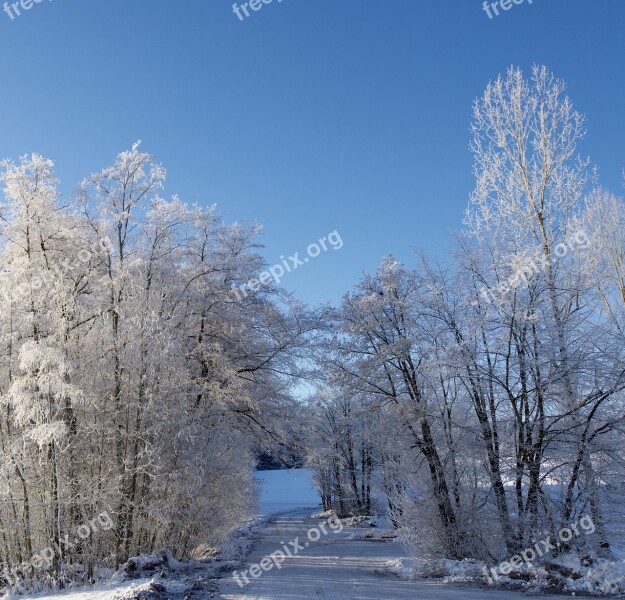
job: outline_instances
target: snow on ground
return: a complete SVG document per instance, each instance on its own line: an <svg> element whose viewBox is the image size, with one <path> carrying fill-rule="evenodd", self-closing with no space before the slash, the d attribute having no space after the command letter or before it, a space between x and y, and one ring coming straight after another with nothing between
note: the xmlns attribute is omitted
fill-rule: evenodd
<svg viewBox="0 0 625 600"><path fill-rule="evenodd" d="M311 481L311 473L307 468L275 471L260 471L255 474L260 483L260 495L259 516L268 516L302 507L315 508L319 506L319 497ZM32 600L42 598L46 600L123 600L136 597L139 592L147 590L155 580L167 589L166 595L171 598L183 596L186 586L176 581L153 578L130 581L118 581L114 583L99 584L94 588L43 594L4 597L0 596L0 600ZM256 527L254 523L243 526L239 532L235 532L231 541L224 545L220 558L224 561L232 561L233 568L241 559L241 555L247 553ZM212 576L214 570L207 566L207 572Z"/></svg>
<svg viewBox="0 0 625 600"><path fill-rule="evenodd" d="M159 575L148 579L120 581L97 584L93 587L72 590L25 595L1 595L0 600L134 600L138 598L161 598L170 600L188 598L197 598L208 599L214 596L208 593L198 596L192 594L191 586L180 581L160 579Z"/></svg>
<svg viewBox="0 0 625 600"><path fill-rule="evenodd" d="M387 522L360 519L344 520L340 531L330 526L331 514L319 513L317 496L308 470L260 471L256 475L261 482L260 513L266 518L259 528L247 524L224 549L222 579L218 581L221 597L226 600L300 600L324 598L342 600L518 600L528 597L521 592L489 589L474 583L479 581L476 564L444 565L437 572L433 566L410 559L397 541L385 536ZM175 577L164 580L157 578L102 584L91 589L18 597L14 600L124 600L136 598L138 593L149 588L156 581L168 588L162 598L186 598L185 585ZM250 567L273 553L292 546L289 541L302 547L285 560L254 579L249 572ZM328 525L317 541L308 541L308 533L314 529L319 532L321 523ZM242 565L240 559L254 537L256 542L254 549ZM216 598L210 591L192 598ZM234 568L244 586L239 585L232 575ZM563 596L540 596L545 600L558 600ZM466 581L473 581L473 587L459 586ZM241 575L245 573L249 581L247 585ZM418 579L424 576L435 577L440 579ZM622 573L610 573L615 578Z"/></svg>
<svg viewBox="0 0 625 600"><path fill-rule="evenodd" d="M130 598L146 587L147 582L145 581L125 582L120 582L94 588L84 589L80 591L68 591L56 593L47 593L24 596L3 596L1 600L20 600L45 598L45 600L122 600L125 598Z"/></svg>
<svg viewBox="0 0 625 600"><path fill-rule="evenodd" d="M237 570L242 587L227 573L219 584L221 593L226 600L303 600L324 598L335 600L518 600L528 597L519 592L495 591L482 587L456 587L430 581L406 581L389 572L389 564L405 555L401 545L394 541L363 540L362 535L368 528L345 528L339 533L327 528L329 532L283 561L279 569L275 566L256 579L249 576L250 565L259 564L263 558L280 550L284 542L289 543L298 538L298 545L305 544L308 532L324 521L310 518L308 511L302 510L276 517L267 524L245 566ZM543 600L562 600L561 596L542 596ZM245 584L241 576L247 569L249 584Z"/></svg>
<svg viewBox="0 0 625 600"><path fill-rule="evenodd" d="M300 545L306 543L308 532L327 521L331 514L318 512L311 516L309 508L318 504L318 498L310 480L310 473L305 470L260 472L256 475L263 483L260 512L263 516L283 512L269 519L260 532L255 548L248 558L246 564L236 570L238 581L230 574L224 572L223 579L219 582L220 592L225 600L296 600L313 598L376 600L518 600L527 597L523 592L488 589L485 585L479 586L481 565L474 561L448 566L444 579L414 581L413 559L408 559L401 545L385 534L387 523L383 520L373 523L365 519L343 520L343 530L339 532L326 528L328 532L280 564L263 573L255 580L249 573L249 569L271 554L279 551L297 538ZM563 596L540 596L546 600L555 600ZM457 587L463 582L471 582L473 587ZM437 577L443 574L431 572L426 575ZM244 582L243 573L250 582Z"/></svg>
<svg viewBox="0 0 625 600"><path fill-rule="evenodd" d="M312 483L312 475L309 469L290 469L288 470L260 471L256 472L256 477L261 486L259 514L265 516L305 507L317 507L320 503L319 495Z"/></svg>
<svg viewBox="0 0 625 600"><path fill-rule="evenodd" d="M622 598L625 591L625 561L616 561L598 560L591 566L582 566L578 557L572 556L563 556L553 560L547 567L540 565L531 570L525 565L516 568L509 577L499 574L499 587L521 589L535 594L545 589L562 589L569 595L581 595L591 593L598 595L617 595ZM389 563L390 571L406 580L419 581L425 579L435 579L443 583L451 583L480 584L484 582L483 563L475 560L456 561L443 559L401 558Z"/></svg>

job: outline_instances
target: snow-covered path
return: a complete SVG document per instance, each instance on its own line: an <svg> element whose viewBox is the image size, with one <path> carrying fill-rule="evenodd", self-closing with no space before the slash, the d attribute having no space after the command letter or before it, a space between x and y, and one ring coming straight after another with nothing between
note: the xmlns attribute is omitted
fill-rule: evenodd
<svg viewBox="0 0 625 600"><path fill-rule="evenodd" d="M241 588L232 577L226 575L220 584L220 592L227 600L298 600L327 598L333 600L518 600L528 597L520 593L453 587L433 583L411 582L403 581L386 571L385 566L387 562L403 555L401 546L397 543L350 539L355 532L361 533L365 530L345 529L338 534L327 528L329 533L283 562L281 570L274 567L255 580L248 575L250 583ZM296 538L301 546L307 539L307 531L318 526L323 521L309 518L310 510L298 510L275 517L263 530L256 546L245 566L239 572L248 569ZM561 596L542 596L543 599L562 600Z"/></svg>

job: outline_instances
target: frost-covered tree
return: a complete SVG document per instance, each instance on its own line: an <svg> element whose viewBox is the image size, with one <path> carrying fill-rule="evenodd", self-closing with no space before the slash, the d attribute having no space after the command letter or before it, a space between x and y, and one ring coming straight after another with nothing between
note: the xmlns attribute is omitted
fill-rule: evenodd
<svg viewBox="0 0 625 600"><path fill-rule="evenodd" d="M280 412L293 406L290 390L313 323L301 306L271 286L250 294L241 302L231 288L258 275L265 265L256 252L258 228L224 224L214 207L191 206L176 198L162 198L166 171L136 144L116 158L111 166L83 180L74 199L64 202L57 192L52 162L35 155L4 164L5 201L1 208L0 275L4 292L0 301L0 407L0 564L10 572L44 547L59 547L52 564L28 575L62 583L69 563L81 563L88 579L100 563L116 567L133 555L166 546L179 556L189 555L197 545L219 543L252 512L256 492L252 476L254 448L281 441L288 431ZM64 543L76 530L106 510L115 526L73 544Z"/></svg>
<svg viewBox="0 0 625 600"><path fill-rule="evenodd" d="M578 157L578 146L583 138L584 117L575 111L562 83L544 67L535 67L528 79L515 67L489 85L474 107L472 148L476 186L469 203L465 229L459 233L453 259L443 266L420 255L414 268L403 267L391 257L384 260L376 274L365 276L331 315L331 330L319 361L325 371L342 375L325 379L336 398L364 394L377 426L372 450L394 522L410 545L451 557L470 556L492 559L513 555L546 530L554 534L584 513L591 513L598 534L586 541L596 553L610 551L603 508L623 472L622 441L625 412L623 354L624 209L622 200L594 186L596 180L587 160ZM322 447L314 457L326 467L337 454Z"/></svg>

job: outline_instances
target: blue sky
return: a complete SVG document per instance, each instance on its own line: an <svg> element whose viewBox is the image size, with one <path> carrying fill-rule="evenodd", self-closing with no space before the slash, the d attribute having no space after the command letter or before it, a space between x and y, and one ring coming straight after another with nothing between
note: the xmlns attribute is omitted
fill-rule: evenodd
<svg viewBox="0 0 625 600"><path fill-rule="evenodd" d="M275 0L242 22L232 13L232 0L44 0L13 20L0 11L0 45L3 59L0 120L0 157L14 157L35 151L55 160L64 191L68 192L84 176L109 164L117 153L137 139L168 168L167 192L201 204L217 203L227 219L262 223L268 263L278 262L279 256L305 250L307 245L334 230L340 231L345 247L324 254L287 276L283 284L307 302L336 301L366 271L374 270L383 256L391 253L410 263L412 246L423 246L430 255L445 256L451 244L450 233L459 226L473 184L468 146L472 103L488 82L512 64L528 69L535 63L545 64L565 81L577 108L588 116L588 135L580 150L600 167L603 184L620 192L625 161L625 1L614 0L527 0L490 21L479 0Z"/></svg>

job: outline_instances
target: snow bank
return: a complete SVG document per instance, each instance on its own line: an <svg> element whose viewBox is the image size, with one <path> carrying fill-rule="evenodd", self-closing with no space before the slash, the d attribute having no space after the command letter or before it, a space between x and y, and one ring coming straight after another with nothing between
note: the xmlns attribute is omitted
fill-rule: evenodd
<svg viewBox="0 0 625 600"><path fill-rule="evenodd" d="M85 588L81 590L72 590L60 592L54 592L25 596L21 596L6 594L0 598L0 600L33 600L37 599L54 600L126 600L134 597L141 592L146 590L151 582L137 582L132 583L124 582L111 583L97 588Z"/></svg>
<svg viewBox="0 0 625 600"><path fill-rule="evenodd" d="M589 592L608 594L618 594L625 593L625 561L621 560L617 561L610 561L601 559L594 562L594 564L588 567L583 567L579 565L579 561L571 568L574 576L566 578L566 589L570 591Z"/></svg>
<svg viewBox="0 0 625 600"><path fill-rule="evenodd" d="M310 515L310 518L315 519L325 519L332 518L332 517L336 518L336 514L335 511L331 510L327 510L322 512L316 513Z"/></svg>
<svg viewBox="0 0 625 600"><path fill-rule="evenodd" d="M493 582L489 587L508 589L522 589L533 593L561 591L559 592L605 595L620 595L625 593L625 561L610 561L603 559L598 559L586 567L577 556L569 555L531 569L525 565L517 568L507 576L499 575L498 580ZM406 580L437 579L444 583L463 583L486 584L484 569L486 565L480 561L470 560L457 561L445 559L423 558L401 558L389 562L387 566L389 571Z"/></svg>
<svg viewBox="0 0 625 600"><path fill-rule="evenodd" d="M249 553L258 529L266 519L256 518L233 532L230 540L218 548L202 545L194 550L192 559L187 561L177 561L169 550L162 550L149 555L143 555L131 558L120 570L107 581L92 586L57 592L51 592L29 595L8 595L0 596L0 600L172 600L183 600L208 597L207 593L214 592L214 579L223 571L228 571L239 566Z"/></svg>
<svg viewBox="0 0 625 600"><path fill-rule="evenodd" d="M439 579L451 583L484 581L483 569L485 565L480 561L467 559L462 561L443 559L400 558L389 562L388 569L403 579L411 580L428 579Z"/></svg>

